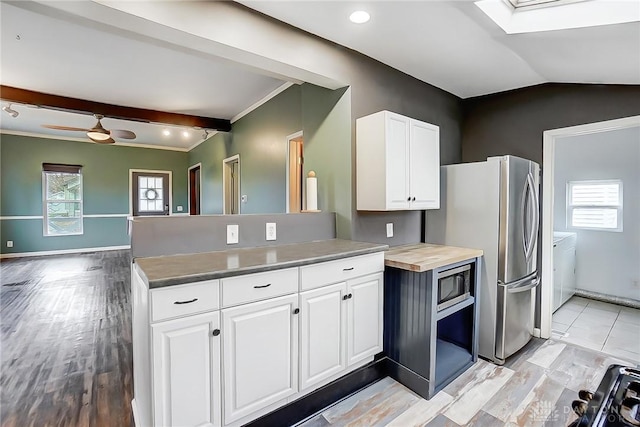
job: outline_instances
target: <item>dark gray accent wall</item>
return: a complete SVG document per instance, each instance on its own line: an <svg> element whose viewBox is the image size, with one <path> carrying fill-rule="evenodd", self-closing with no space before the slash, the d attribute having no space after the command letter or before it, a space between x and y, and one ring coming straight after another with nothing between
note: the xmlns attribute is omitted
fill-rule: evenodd
<svg viewBox="0 0 640 427"><path fill-rule="evenodd" d="M463 112L461 99L445 91L421 81L370 58L355 52L349 51L348 61L349 71L353 76L351 80L352 128L352 191L354 195L352 199L352 239L387 244L394 246L420 242L423 211L363 212L356 210L355 119L383 110L387 110L440 126L440 158L441 164L459 163L461 159L461 135ZM386 225L389 221L394 224L394 238L386 238Z"/></svg>
<svg viewBox="0 0 640 427"><path fill-rule="evenodd" d="M640 115L640 85L601 85L549 83L540 85L464 100L465 116L462 137L462 160L466 162L486 160L488 156L510 154L530 159L542 164L543 131L637 115Z"/></svg>
<svg viewBox="0 0 640 427"><path fill-rule="evenodd" d="M145 257L208 252L229 249L279 245L336 238L336 228L335 213L318 213L247 215L208 215L196 216L135 218L131 227L131 239L132 257ZM226 245L226 229L228 224L237 224L239 228L239 243L230 245ZM277 227L277 241L266 241L266 222L275 222Z"/></svg>

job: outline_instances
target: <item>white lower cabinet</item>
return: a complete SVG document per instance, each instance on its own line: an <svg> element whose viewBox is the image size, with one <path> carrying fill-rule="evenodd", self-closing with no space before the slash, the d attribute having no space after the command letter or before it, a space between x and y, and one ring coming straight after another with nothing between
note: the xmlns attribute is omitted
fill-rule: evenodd
<svg viewBox="0 0 640 427"><path fill-rule="evenodd" d="M224 381L224 423L228 424L284 399L296 393L298 389L297 379L298 339L298 295L294 294L222 310L222 322Z"/></svg>
<svg viewBox="0 0 640 427"><path fill-rule="evenodd" d="M134 387L135 397L132 404L136 425L142 427L239 426L251 421L365 364L382 351L383 257L381 253L341 259L305 266L149 290L136 268L132 268Z"/></svg>
<svg viewBox="0 0 640 427"><path fill-rule="evenodd" d="M219 334L220 320L219 311L152 324L153 380L153 413L156 426L221 426L220 405L221 400L220 379L220 339Z"/></svg>
<svg viewBox="0 0 640 427"><path fill-rule="evenodd" d="M337 374L346 369L346 360L347 304L348 298L346 282L300 293L300 322L301 326L300 341L300 390L304 390L317 384Z"/></svg>
<svg viewBox="0 0 640 427"><path fill-rule="evenodd" d="M377 354L383 350L383 274L379 273L348 281L347 286L348 297L347 302L347 323L348 327L347 340L347 364L351 365Z"/></svg>

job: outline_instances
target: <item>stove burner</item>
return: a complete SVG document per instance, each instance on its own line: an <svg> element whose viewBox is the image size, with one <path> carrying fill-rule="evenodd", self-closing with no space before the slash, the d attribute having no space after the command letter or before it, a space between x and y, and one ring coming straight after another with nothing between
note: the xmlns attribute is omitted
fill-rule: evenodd
<svg viewBox="0 0 640 427"><path fill-rule="evenodd" d="M626 397L620 405L620 414L622 418L633 426L640 426L640 399L633 397ZM629 394L628 388L625 394Z"/></svg>

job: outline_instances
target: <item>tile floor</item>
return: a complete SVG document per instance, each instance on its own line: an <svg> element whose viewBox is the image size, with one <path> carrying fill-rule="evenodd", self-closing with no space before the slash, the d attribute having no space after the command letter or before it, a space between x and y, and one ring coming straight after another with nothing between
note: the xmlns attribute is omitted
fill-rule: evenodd
<svg viewBox="0 0 640 427"><path fill-rule="evenodd" d="M370 427L374 426L403 427L421 426L432 427L457 427L461 426L494 427L565 427L577 418L570 406L580 389L596 390L608 366L615 363L630 366L632 362L562 341L533 339L519 352L514 355L501 367L481 359L459 377L428 401L423 399L402 385L387 377L327 408L301 423L298 427L324 427L333 426Z"/></svg>
<svg viewBox="0 0 640 427"><path fill-rule="evenodd" d="M552 323L553 338L620 357L624 357L640 364L640 310L574 296L553 314Z"/></svg>

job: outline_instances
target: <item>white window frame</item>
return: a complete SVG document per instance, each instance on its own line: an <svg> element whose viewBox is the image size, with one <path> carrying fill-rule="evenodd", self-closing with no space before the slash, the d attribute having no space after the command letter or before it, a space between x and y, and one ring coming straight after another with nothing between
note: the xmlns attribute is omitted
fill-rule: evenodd
<svg viewBox="0 0 640 427"><path fill-rule="evenodd" d="M587 180L571 181L567 182L566 201L566 224L568 229L613 232L623 232L623 184L622 180L616 179L610 179L608 180ZM572 195L572 189L574 185L596 185L598 184L606 185L609 184L614 184L618 185L618 190L619 194L618 198L619 202L617 205L571 205ZM594 227L578 226L574 226L572 221L573 215L573 210L577 208L580 209L617 209L617 227L615 228Z"/></svg>
<svg viewBox="0 0 640 427"><path fill-rule="evenodd" d="M59 237L79 235L84 235L84 221L83 201L84 197L83 190L83 179L82 170L80 169L78 173L48 171L44 170L42 172L42 189L43 211L43 236L48 237ZM50 234L48 228L48 210L47 208L49 203L80 203L80 214L79 218L80 222L80 231L74 233L54 234ZM72 175L78 175L80 180L80 200L47 199L47 174L57 174L60 173L66 173Z"/></svg>

